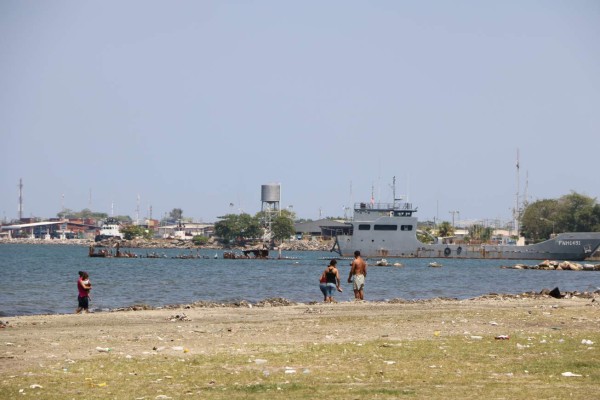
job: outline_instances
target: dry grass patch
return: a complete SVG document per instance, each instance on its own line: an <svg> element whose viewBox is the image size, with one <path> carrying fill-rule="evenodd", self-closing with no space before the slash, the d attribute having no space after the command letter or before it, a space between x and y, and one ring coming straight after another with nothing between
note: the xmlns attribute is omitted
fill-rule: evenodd
<svg viewBox="0 0 600 400"><path fill-rule="evenodd" d="M479 338L468 335L436 336L422 340L376 340L363 342L249 346L213 355L171 354L158 353L142 357L127 358L122 355L108 353L93 359L62 363L51 368L37 368L15 375L2 377L0 383L0 398L33 397L40 399L84 398L89 399L157 399L204 398L233 400L255 398L290 399L310 399L332 396L345 399L452 398L470 399L481 398L540 399L558 398L590 399L600 385L600 356L596 347L600 340L600 334L593 332L571 336L560 333L530 337L514 332L509 340L494 340L493 336ZM563 372L570 372L582 376L564 377ZM592 340L594 345L582 344L582 340Z"/></svg>

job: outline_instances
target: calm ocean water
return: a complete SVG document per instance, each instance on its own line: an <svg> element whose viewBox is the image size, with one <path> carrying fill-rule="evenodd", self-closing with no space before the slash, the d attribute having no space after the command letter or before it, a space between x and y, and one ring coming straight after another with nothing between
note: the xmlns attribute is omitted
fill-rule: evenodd
<svg viewBox="0 0 600 400"><path fill-rule="evenodd" d="M139 258L131 259L87 257L88 247L75 246L0 244L0 316L43 314L72 313L77 305L77 286L78 270L88 270L93 285L91 307L94 312L139 304L154 306L189 303L194 301L229 302L243 300L254 302L270 298L280 297L299 302L323 301L318 285L318 279L333 253L323 252L284 252L282 256L296 259L274 260L227 260L222 258L222 251L201 250L199 254L211 257L207 259ZM404 268L372 266L375 260L371 260L365 290L365 300L422 299L439 297L470 298L491 293L513 294L557 287L562 291L583 291L600 289L600 272L546 271L500 269L501 265L515 265L518 261L486 260L441 260L443 268L428 268L429 260L403 259ZM342 260L338 263L345 292L336 294L337 301L347 301L353 298L352 285L346 283L350 260ZM177 250L159 250L169 257L187 253ZM146 255L147 249L130 249L137 254ZM535 264L532 260L523 264Z"/></svg>

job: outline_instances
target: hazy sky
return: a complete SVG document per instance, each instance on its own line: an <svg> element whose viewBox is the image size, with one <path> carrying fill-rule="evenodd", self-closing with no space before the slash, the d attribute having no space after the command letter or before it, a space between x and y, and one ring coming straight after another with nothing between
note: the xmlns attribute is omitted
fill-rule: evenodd
<svg viewBox="0 0 600 400"><path fill-rule="evenodd" d="M182 208L185 216L209 223L230 212L256 213L261 207L261 184L281 184L281 208L291 206L302 219L341 215L353 202L369 201L373 190L377 201L392 201L391 181L396 175L398 195L406 195L419 209L419 219L453 220L449 211L461 211L457 219L510 219L517 191L516 157L520 153L520 193L532 200L556 198L574 191L593 197L600 197L600 1L399 1L36 1L4 0L0 4L0 213L8 220L18 217L18 179L23 178L24 216L52 217L64 207L135 216L139 197L139 216L159 218L174 208Z"/></svg>

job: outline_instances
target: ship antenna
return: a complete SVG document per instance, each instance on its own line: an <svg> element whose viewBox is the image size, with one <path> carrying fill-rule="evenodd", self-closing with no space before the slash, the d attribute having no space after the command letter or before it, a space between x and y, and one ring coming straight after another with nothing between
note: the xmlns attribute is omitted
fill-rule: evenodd
<svg viewBox="0 0 600 400"><path fill-rule="evenodd" d="M517 148L516 171L516 181L517 185L516 198L515 209L513 214L514 222L514 228L516 232L517 238L519 235L519 211L520 213L519 207L520 185L520 175L519 171L520 167L519 162L519 149Z"/></svg>
<svg viewBox="0 0 600 400"><path fill-rule="evenodd" d="M393 190L393 207L395 210L396 206L396 178L394 175L393 180L392 188Z"/></svg>

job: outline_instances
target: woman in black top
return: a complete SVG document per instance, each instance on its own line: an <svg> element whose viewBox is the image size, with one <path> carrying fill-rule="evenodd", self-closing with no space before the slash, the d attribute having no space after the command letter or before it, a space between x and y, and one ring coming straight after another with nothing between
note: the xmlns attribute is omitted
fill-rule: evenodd
<svg viewBox="0 0 600 400"><path fill-rule="evenodd" d="M329 302L334 302L333 295L335 289L340 292L342 292L340 285L339 271L336 266L338 262L334 259L332 259L327 267L324 271L321 276L321 280L326 284L324 295L325 298L324 301Z"/></svg>

